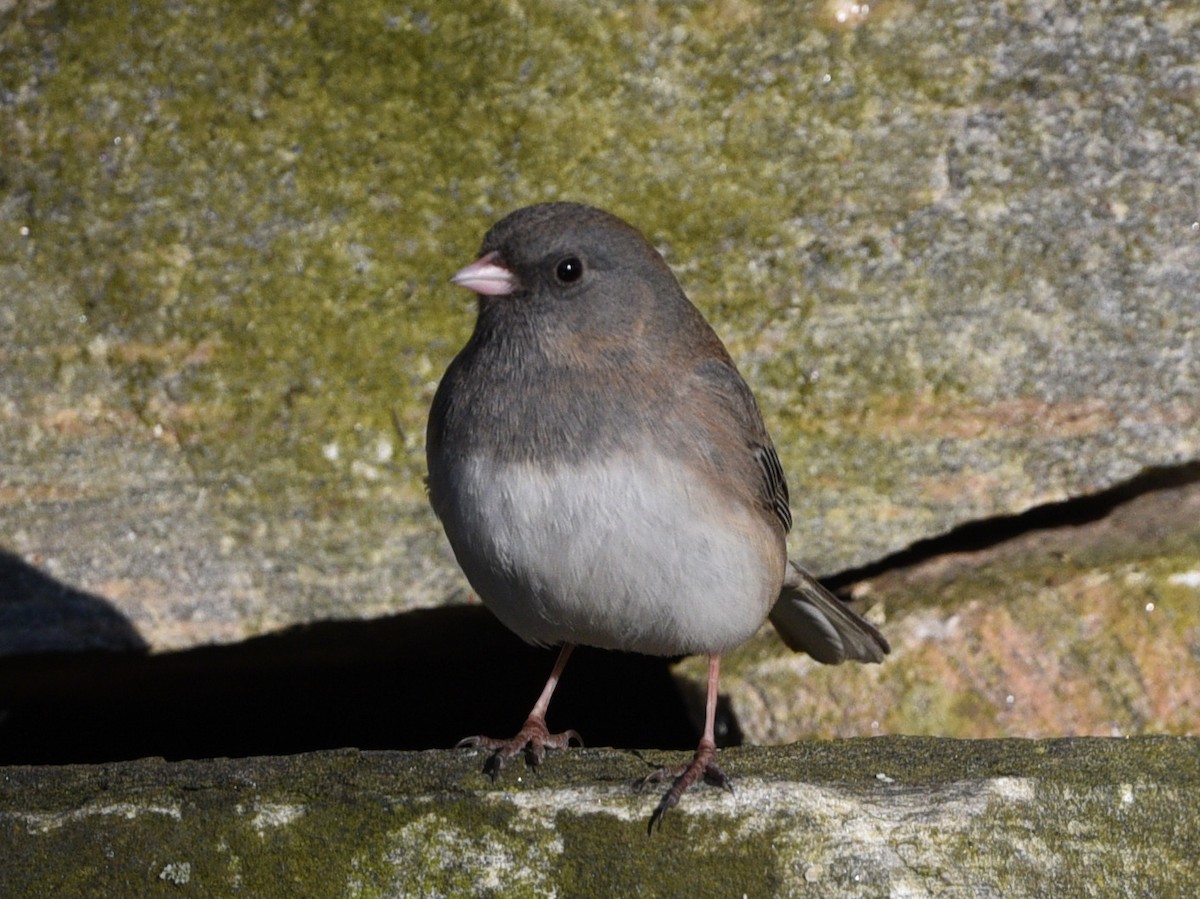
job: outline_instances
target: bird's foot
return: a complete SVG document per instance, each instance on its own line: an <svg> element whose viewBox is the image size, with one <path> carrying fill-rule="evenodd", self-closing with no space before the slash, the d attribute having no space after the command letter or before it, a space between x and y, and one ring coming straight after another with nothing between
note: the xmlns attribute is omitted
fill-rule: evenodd
<svg viewBox="0 0 1200 899"><path fill-rule="evenodd" d="M635 788L640 790L651 784L672 780L671 784L652 814L648 826L648 833L652 833L656 827L661 830L662 821L667 811L677 805L684 792L701 778L709 784L720 787L732 793L733 789L731 781L717 765L715 744L702 741L687 765L661 768L637 782Z"/></svg>
<svg viewBox="0 0 1200 899"><path fill-rule="evenodd" d="M573 742L582 747L584 742L576 731L569 730L556 734L550 734L543 718L531 716L513 738L504 740L481 736L468 737L460 741L456 748L471 747L492 750L482 769L494 782L499 772L510 759L523 752L527 765L535 769L544 759L546 749L565 749Z"/></svg>

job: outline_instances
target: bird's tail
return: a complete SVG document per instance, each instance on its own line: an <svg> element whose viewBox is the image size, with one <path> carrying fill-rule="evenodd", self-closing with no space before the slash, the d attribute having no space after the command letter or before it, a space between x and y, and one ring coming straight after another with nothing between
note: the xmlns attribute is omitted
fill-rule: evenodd
<svg viewBox="0 0 1200 899"><path fill-rule="evenodd" d="M769 616L786 645L795 651L803 651L823 664L838 664L847 660L878 663L890 652L890 644L876 627L848 608L846 604L821 585L814 576L789 560L781 593Z"/></svg>

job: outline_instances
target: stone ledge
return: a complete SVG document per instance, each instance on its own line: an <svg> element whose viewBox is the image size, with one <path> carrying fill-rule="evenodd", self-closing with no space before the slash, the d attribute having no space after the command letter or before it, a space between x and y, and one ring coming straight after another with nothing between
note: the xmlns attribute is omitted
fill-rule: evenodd
<svg viewBox="0 0 1200 899"><path fill-rule="evenodd" d="M473 752L322 752L296 756L176 762L153 760L86 766L0 768L0 896L220 895L289 896L594 895L1019 896L1040 894L1194 896L1200 855L1200 738L1172 738L969 741L885 737L726 750L722 764L735 780L736 795L698 788L668 817L663 831L647 837L645 824L657 796L634 793L628 785L654 762L675 760L676 753L581 750L552 754L537 776L513 767L493 787L478 771L481 755Z"/></svg>

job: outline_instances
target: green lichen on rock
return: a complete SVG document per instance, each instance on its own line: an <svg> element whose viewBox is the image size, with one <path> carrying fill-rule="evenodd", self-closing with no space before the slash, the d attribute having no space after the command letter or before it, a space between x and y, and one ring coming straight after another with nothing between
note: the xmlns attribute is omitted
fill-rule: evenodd
<svg viewBox="0 0 1200 899"><path fill-rule="evenodd" d="M150 440L178 455L243 592L289 598L271 611L258 608L217 637L363 609L369 615L443 600L460 584L423 499L423 427L436 379L471 327L471 300L446 279L474 254L486 226L513 207L551 198L583 199L615 210L648 233L725 339L757 392L793 487L797 553L821 572L863 563L967 520L1086 492L1196 455L1197 243L1188 173L1195 171L1195 10L1093 3L1085 15L945 3L885 6L840 22L831 7L772 3L591 4L586 8L459 2L394 6L365 0L346 6L26 4L0 12L0 267L21 298L0 312L21 337L12 360L31 376L3 415L36 466L81 457L98 473L112 445L95 439L98 420L127 444ZM69 442L34 440L58 403L83 418ZM64 570L85 586L138 579L65 559ZM37 515L17 552L36 556L59 522ZM124 495L100 476L95 493Z"/></svg>
<svg viewBox="0 0 1200 899"><path fill-rule="evenodd" d="M7 895L101 895L185 888L209 895L484 895L679 894L872 895L949 890L1038 896L1048 877L1072 894L1190 896L1200 836L1196 797L1200 786L1200 752L1194 739L964 741L886 738L727 751L721 762L735 780L735 794L697 786L652 836L644 830L655 797L631 792L630 782L642 765L627 754L600 750L553 752L535 779L507 770L507 784L493 788L464 753L322 753L296 757L173 763L150 760L112 765L0 769L0 886Z"/></svg>

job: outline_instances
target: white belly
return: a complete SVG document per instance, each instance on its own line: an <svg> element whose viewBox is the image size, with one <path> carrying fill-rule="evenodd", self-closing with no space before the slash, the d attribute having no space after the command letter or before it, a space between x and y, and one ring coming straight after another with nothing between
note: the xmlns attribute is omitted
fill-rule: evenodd
<svg viewBox="0 0 1200 899"><path fill-rule="evenodd" d="M502 622L528 641L547 644L566 642L661 655L723 651L747 639L762 624L779 592L784 561L780 539L760 515L688 478L685 470L672 460L650 455L617 457L549 471L523 463L502 465L478 456L446 472L436 492L439 513L457 557L473 588Z"/></svg>

